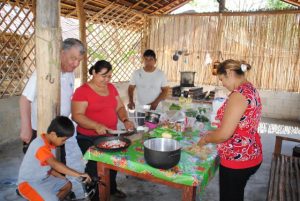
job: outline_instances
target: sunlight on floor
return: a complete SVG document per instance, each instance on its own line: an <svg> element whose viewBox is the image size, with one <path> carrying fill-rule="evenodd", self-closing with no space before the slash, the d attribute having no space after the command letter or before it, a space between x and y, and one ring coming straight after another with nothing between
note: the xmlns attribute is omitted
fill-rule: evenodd
<svg viewBox="0 0 300 201"><path fill-rule="evenodd" d="M259 131L259 133L270 134L279 134L283 135L292 134L300 134L300 127L295 125L295 126L283 124L275 123L271 123L261 122L258 129Z"/></svg>

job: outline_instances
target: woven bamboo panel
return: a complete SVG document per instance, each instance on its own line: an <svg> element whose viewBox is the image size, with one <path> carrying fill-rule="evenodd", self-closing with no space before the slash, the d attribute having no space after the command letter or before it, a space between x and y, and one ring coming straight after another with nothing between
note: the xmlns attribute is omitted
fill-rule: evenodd
<svg viewBox="0 0 300 201"><path fill-rule="evenodd" d="M132 72L136 69L141 67L141 59L142 43L144 26L142 25L137 26L137 24L144 24L145 18L144 16L136 15L128 8L112 4L107 9L103 10L97 14L88 22L87 27L88 67L93 65L96 61L104 59L110 62L113 67L113 73L112 82L128 81L131 77ZM115 15L114 18L105 18L109 15ZM122 21L123 18L126 21Z"/></svg>
<svg viewBox="0 0 300 201"><path fill-rule="evenodd" d="M155 16L150 18L148 46L158 52L158 65L167 75L169 81L179 83L180 75L179 71L196 71L195 83L199 85L204 84L217 84L217 78L211 75L210 66L205 64L208 53L213 60L220 59L238 59L247 61L252 66L252 70L248 73L248 79L257 87L261 89L278 90L296 92L300 92L300 22L299 13L279 14L272 13L266 14L248 14L239 15L230 14L222 15L189 15L157 17ZM177 50L183 50L183 54L180 56L178 61L173 61L172 57Z"/></svg>
<svg viewBox="0 0 300 201"><path fill-rule="evenodd" d="M32 2L28 0L23 4L19 6L18 1L10 4L0 3L0 38L0 98L16 95L20 95L22 91L30 76L34 70L35 59L34 29L33 27L34 23L34 19L33 14L29 8L29 3Z"/></svg>

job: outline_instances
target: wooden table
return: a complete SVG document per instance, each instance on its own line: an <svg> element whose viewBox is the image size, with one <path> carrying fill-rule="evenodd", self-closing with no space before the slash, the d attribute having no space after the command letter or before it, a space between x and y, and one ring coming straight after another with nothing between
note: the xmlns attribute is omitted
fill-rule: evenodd
<svg viewBox="0 0 300 201"><path fill-rule="evenodd" d="M183 190L182 201L195 201L196 197L196 186L189 186L166 181L155 177L153 176L142 174L131 171L118 167L100 162L97 162L97 165L98 175L101 179L101 183L104 183L99 185L99 193L100 201L109 201L110 199L110 170L114 170L120 172L142 179L152 182L162 184L171 187Z"/></svg>
<svg viewBox="0 0 300 201"><path fill-rule="evenodd" d="M141 140L135 140L126 150L117 152L105 152L97 150L95 147L90 147L83 157L87 160L92 160L97 162L97 166L98 174L101 178L101 182L99 186L100 198L101 201L110 201L110 170L114 170L120 172L152 182L166 185L175 188L183 190L182 201L194 201L196 197L196 192L203 192L204 188L206 187L218 168L219 164L219 160L215 146L212 144L212 151L205 160L198 157L184 150L181 151L181 158L179 164L168 170L163 170L151 167L145 162L143 148ZM169 131L175 139L177 139L183 148L198 142L199 138L199 132L194 132L189 137L174 131ZM151 136L158 137L166 130L158 127Z"/></svg>

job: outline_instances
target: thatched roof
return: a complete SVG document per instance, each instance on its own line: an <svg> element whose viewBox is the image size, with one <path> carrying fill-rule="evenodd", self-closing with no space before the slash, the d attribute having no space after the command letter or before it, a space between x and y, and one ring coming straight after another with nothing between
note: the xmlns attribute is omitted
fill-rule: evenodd
<svg viewBox="0 0 300 201"><path fill-rule="evenodd" d="M112 7L124 7L125 9L129 9L133 11L137 14L167 14L171 12L181 6L187 3L192 0L83 0L84 9L89 17L96 15L100 12L105 12L105 10L110 10L106 7L114 8ZM76 0L61 0L61 12L63 16L65 16L77 18L76 11ZM24 0L15 1L17 0L10 0L9 3L14 3L16 2L22 4L28 1ZM114 17L114 12L106 16L109 17ZM31 7L32 5L30 2L29 6Z"/></svg>
<svg viewBox="0 0 300 201"><path fill-rule="evenodd" d="M127 8L129 8L141 14L164 14L169 13L175 9L185 4L191 0L85 0L84 3L84 8L90 15L95 14L106 8L108 6L112 4L116 6L123 6ZM61 0L61 9L63 14L69 16L71 16L70 15L75 17L76 13L76 0Z"/></svg>
<svg viewBox="0 0 300 201"><path fill-rule="evenodd" d="M101 23L106 24L106 23L118 25L126 24L130 23L134 26L138 27L142 26L144 22L143 19L145 15L154 14L167 14L171 12L181 6L189 2L191 0L82 0L85 13L86 13L86 20L95 23ZM77 0L61 0L61 15L65 17L72 18L78 18L77 12L76 5ZM18 4L21 6L32 8L34 0L30 1L26 0L11 0L7 3L14 4Z"/></svg>

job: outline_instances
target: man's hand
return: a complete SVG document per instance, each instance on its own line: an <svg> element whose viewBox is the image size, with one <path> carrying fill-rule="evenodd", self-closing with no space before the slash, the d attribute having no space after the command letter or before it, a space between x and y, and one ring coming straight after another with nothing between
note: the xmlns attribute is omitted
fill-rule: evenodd
<svg viewBox="0 0 300 201"><path fill-rule="evenodd" d="M32 137L32 129L28 128L28 129L21 128L20 137L22 141L28 144L30 141Z"/></svg>
<svg viewBox="0 0 300 201"><path fill-rule="evenodd" d="M20 137L22 140L24 142L28 144L32 138L32 134L31 115L31 101L27 99L28 98L22 95L21 96L19 102L20 108L21 126Z"/></svg>
<svg viewBox="0 0 300 201"><path fill-rule="evenodd" d="M156 110L156 109L158 105L160 103L155 101L151 103L150 105L150 107L151 105L150 110Z"/></svg>
<svg viewBox="0 0 300 201"><path fill-rule="evenodd" d="M135 103L133 102L129 102L127 106L128 108L132 110L135 109Z"/></svg>

